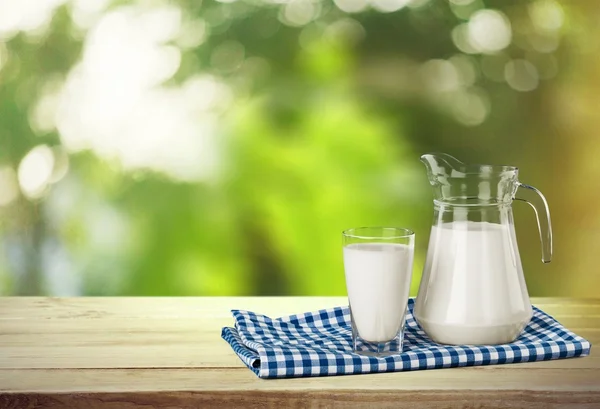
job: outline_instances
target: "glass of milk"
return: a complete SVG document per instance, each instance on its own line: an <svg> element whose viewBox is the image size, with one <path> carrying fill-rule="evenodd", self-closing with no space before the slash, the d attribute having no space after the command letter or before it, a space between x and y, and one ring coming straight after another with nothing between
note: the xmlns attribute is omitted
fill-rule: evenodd
<svg viewBox="0 0 600 409"><path fill-rule="evenodd" d="M402 352L403 334L412 273L415 235L411 230L393 227L361 227L343 231L343 249L345 276L351 314L352 328L352 342L354 352L367 355L380 356L392 355Z"/></svg>

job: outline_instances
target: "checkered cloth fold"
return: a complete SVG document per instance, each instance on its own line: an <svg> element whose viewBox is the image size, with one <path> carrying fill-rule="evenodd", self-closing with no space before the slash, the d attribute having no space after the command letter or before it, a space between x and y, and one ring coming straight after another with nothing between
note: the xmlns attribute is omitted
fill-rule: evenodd
<svg viewBox="0 0 600 409"><path fill-rule="evenodd" d="M261 378L276 378L356 374L484 365L546 360L589 355L591 343L566 329L552 317L535 307L533 317L517 340L509 344L484 346L451 346L438 344L429 339L416 323L413 314L414 299L410 298L404 340L404 351L399 354L381 358L359 355L352 352L350 314L348 307L339 307L274 319L248 311L234 310L235 328L225 327L222 331L222 338L226 340L244 363Z"/></svg>

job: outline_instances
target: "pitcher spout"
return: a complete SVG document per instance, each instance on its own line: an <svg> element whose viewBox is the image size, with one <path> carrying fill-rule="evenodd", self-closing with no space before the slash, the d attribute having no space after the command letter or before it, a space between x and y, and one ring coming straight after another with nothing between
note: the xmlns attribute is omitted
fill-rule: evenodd
<svg viewBox="0 0 600 409"><path fill-rule="evenodd" d="M459 174L464 174L465 164L451 155L443 153L428 153L421 156L420 159L426 166L430 179L433 177L455 177Z"/></svg>
<svg viewBox="0 0 600 409"><path fill-rule="evenodd" d="M444 153L428 153L421 156L420 160L424 163L427 169L428 178L434 192L434 198L438 201L449 203L474 205L479 204L508 203L512 201L518 185L518 169L512 166L472 164L466 164L452 156Z"/></svg>

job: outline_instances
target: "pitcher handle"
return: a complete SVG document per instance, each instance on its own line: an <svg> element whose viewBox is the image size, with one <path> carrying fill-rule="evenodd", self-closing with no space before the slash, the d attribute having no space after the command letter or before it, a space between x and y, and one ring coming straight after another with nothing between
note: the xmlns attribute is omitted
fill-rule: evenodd
<svg viewBox="0 0 600 409"><path fill-rule="evenodd" d="M551 261L553 249L553 245L551 221L548 204L543 194L539 190L532 186L521 183L519 183L517 192L516 194L521 197L515 197L515 200L523 201L529 204L533 209L535 213L539 230L542 249L542 263L548 263Z"/></svg>

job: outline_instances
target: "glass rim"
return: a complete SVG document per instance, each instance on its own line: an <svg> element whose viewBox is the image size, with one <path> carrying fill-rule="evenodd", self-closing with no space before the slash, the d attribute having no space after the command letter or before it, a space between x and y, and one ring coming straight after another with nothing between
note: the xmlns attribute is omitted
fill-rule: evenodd
<svg viewBox="0 0 600 409"><path fill-rule="evenodd" d="M383 240L396 239L407 238L411 237L415 235L414 231L406 228L398 227L372 226L362 226L364 227L359 227L347 229L342 232L343 236L345 237L361 239L378 239ZM362 235L360 234L360 230L365 230L367 229L378 229L382 231L392 230L401 233L396 235L390 236L384 236Z"/></svg>

